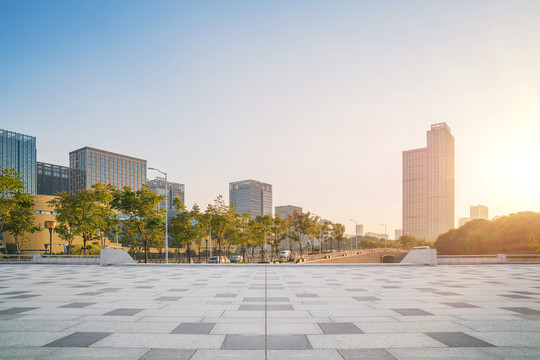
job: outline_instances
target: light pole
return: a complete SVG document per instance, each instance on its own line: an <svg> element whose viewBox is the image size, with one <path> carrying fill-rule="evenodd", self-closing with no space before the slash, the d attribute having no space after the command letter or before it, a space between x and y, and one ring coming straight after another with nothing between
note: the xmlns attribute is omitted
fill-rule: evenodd
<svg viewBox="0 0 540 360"><path fill-rule="evenodd" d="M387 247L387 243L386 245L387 237L387 226L383 224L379 224L385 228L385 250Z"/></svg>
<svg viewBox="0 0 540 360"><path fill-rule="evenodd" d="M150 167L147 169L157 171L165 176L165 194L166 200L165 198L166 203L165 205L166 209L165 230L165 263L168 264L168 194L168 188L167 173L159 170L155 168Z"/></svg>
<svg viewBox="0 0 540 360"><path fill-rule="evenodd" d="M50 235L50 242L49 255L52 255L52 233L56 225L56 221L52 220L52 221L44 221L46 228L48 228Z"/></svg>
<svg viewBox="0 0 540 360"><path fill-rule="evenodd" d="M357 251L358 248L357 244L358 238L358 222L356 220L350 219L348 220L350 220L354 222L355 222L355 235L356 233L355 238L355 247ZM352 245L351 246L352 248Z"/></svg>

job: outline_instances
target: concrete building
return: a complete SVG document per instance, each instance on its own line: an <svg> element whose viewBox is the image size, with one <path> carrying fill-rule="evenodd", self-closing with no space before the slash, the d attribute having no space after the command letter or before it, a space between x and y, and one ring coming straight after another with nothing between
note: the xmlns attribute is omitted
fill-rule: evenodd
<svg viewBox="0 0 540 360"><path fill-rule="evenodd" d="M436 239L438 235L447 231L455 226L454 212L455 208L454 144L454 138L451 133L450 129L446 123L431 124L431 130L427 132L427 147L403 152L403 234L413 236L432 241Z"/></svg>
<svg viewBox="0 0 540 360"><path fill-rule="evenodd" d="M363 224L357 224L355 230L358 235L358 236L362 236L364 235L364 231Z"/></svg>
<svg viewBox="0 0 540 360"><path fill-rule="evenodd" d="M110 184L120 189L126 186L136 190L140 189L146 180L147 166L147 161L132 157L89 147L85 147L69 153L71 174L70 179L70 191L76 193L84 189L89 189L94 184L99 183Z"/></svg>
<svg viewBox="0 0 540 360"><path fill-rule="evenodd" d="M488 220L488 206L478 205L476 206L470 206L470 219L481 219Z"/></svg>
<svg viewBox="0 0 540 360"><path fill-rule="evenodd" d="M70 168L63 166L41 162L37 162L37 194L42 195L56 195L62 191L69 192L69 178Z"/></svg>
<svg viewBox="0 0 540 360"><path fill-rule="evenodd" d="M365 235L367 237L373 237L379 239L384 239L389 240L389 235L387 234L383 234L371 232L366 232Z"/></svg>
<svg viewBox="0 0 540 360"><path fill-rule="evenodd" d="M395 232L395 240L398 240L403 234L402 229L396 229Z"/></svg>
<svg viewBox="0 0 540 360"><path fill-rule="evenodd" d="M287 205L283 206L276 206L275 209L275 214L280 216L281 218L285 219L293 215L294 212L301 214L303 210L302 207L295 206L291 205Z"/></svg>
<svg viewBox="0 0 540 360"><path fill-rule="evenodd" d="M234 208L239 214L248 213L252 216L249 217L253 220L256 216L263 215L272 215L272 185L250 179L236 182L229 183L229 196L230 206Z"/></svg>
<svg viewBox="0 0 540 360"><path fill-rule="evenodd" d="M36 138L32 136L22 134L6 130L0 129L0 167L7 169L15 169L20 175L24 185L24 192L32 194L36 194L37 189L36 182L36 171L37 161Z"/></svg>
<svg viewBox="0 0 540 360"><path fill-rule="evenodd" d="M458 227L461 227L462 226L471 220L471 218L467 217L463 218L459 218L458 221Z"/></svg>
<svg viewBox="0 0 540 360"><path fill-rule="evenodd" d="M167 185L168 195L166 189L166 183L164 177L157 177L152 180L147 180L147 184L153 191L162 196L168 196L168 206L169 216L174 216L176 211L173 205L173 201L178 195L181 200L185 205L185 185L183 184L168 181L168 187ZM162 201L158 208L165 209L165 205L166 201Z"/></svg>

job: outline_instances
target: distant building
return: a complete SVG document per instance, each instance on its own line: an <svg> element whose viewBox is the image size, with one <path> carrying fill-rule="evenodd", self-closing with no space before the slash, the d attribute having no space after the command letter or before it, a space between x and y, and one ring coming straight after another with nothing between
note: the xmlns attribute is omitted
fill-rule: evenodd
<svg viewBox="0 0 540 360"><path fill-rule="evenodd" d="M395 232L395 240L398 240L403 234L402 229L396 229Z"/></svg>
<svg viewBox="0 0 540 360"><path fill-rule="evenodd" d="M37 162L37 195L56 195L61 192L69 192L69 178L70 168L63 166L41 162Z"/></svg>
<svg viewBox="0 0 540 360"><path fill-rule="evenodd" d="M275 209L275 214L280 216L281 218L285 219L293 215L294 212L301 214L303 210L302 207L294 206L290 205L287 205L283 206L276 206Z"/></svg>
<svg viewBox="0 0 540 360"><path fill-rule="evenodd" d="M89 147L85 147L69 153L71 174L70 179L70 192L77 193L83 189L89 189L94 184L99 183L110 184L116 188L120 189L127 186L134 190L139 190L146 181L147 161L132 157Z"/></svg>
<svg viewBox="0 0 540 360"><path fill-rule="evenodd" d="M229 183L229 196L230 206L234 208L239 214L249 213L252 220L257 216L262 215L272 215L272 185L250 179L236 182Z"/></svg>
<svg viewBox="0 0 540 360"><path fill-rule="evenodd" d="M359 235L357 236L362 236L364 235L364 231L363 224L357 224L355 229L357 234Z"/></svg>
<svg viewBox="0 0 540 360"><path fill-rule="evenodd" d="M168 181L168 206L169 216L173 216L176 212L173 205L173 201L178 195L181 200L185 205L185 185L183 184ZM155 179L151 180L147 180L147 184L153 191L162 196L166 196L166 183L164 178L160 177L156 177ZM162 201L158 208L165 209L165 205L166 201Z"/></svg>
<svg viewBox="0 0 540 360"><path fill-rule="evenodd" d="M458 223L458 227L461 227L462 226L471 220L471 218L467 217L463 218L459 218Z"/></svg>
<svg viewBox="0 0 540 360"><path fill-rule="evenodd" d="M20 175L24 185L24 192L32 194L36 194L37 189L36 182L37 153L36 146L36 137L0 129L0 167L7 169L14 169Z"/></svg>
<svg viewBox="0 0 540 360"><path fill-rule="evenodd" d="M481 219L488 220L488 206L479 205L477 206L470 206L470 219Z"/></svg>
<svg viewBox="0 0 540 360"><path fill-rule="evenodd" d="M439 234L443 233L455 226L454 210L455 202L454 155L454 140L447 123L431 124L431 130L427 132L427 147L403 152L403 234L417 237L421 239L435 240Z"/></svg>

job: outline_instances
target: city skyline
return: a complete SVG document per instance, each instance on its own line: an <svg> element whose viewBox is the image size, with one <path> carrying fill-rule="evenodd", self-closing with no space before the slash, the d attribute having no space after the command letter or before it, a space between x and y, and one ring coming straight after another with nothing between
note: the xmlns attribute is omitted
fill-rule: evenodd
<svg viewBox="0 0 540 360"><path fill-rule="evenodd" d="M167 171L170 180L186 184L189 208L196 202L204 209L219 194L227 196L227 184L237 179L260 179L273 185L274 204L293 204L347 226L347 233L354 234L353 218L364 224L365 231L382 233L381 223L387 224L389 232L401 228L401 152L424 142L424 131L431 123L448 122L456 139L456 219L468 216L470 203L488 205L491 217L527 210L540 211L539 171L535 165L540 155L536 137L540 130L540 77L538 45L540 4L531 2L419 3L369 4L343 1L333 5L316 2L274 2L270 4L185 4L166 2L124 4L11 2L2 3L0 31L11 35L1 40L4 65L0 70L0 128L37 137L37 161L68 166L68 152L86 145L148 160L148 165Z"/></svg>

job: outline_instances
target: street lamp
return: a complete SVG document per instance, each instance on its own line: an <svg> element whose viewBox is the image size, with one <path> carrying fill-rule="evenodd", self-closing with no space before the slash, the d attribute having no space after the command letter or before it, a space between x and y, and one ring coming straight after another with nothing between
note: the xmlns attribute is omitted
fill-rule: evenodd
<svg viewBox="0 0 540 360"><path fill-rule="evenodd" d="M387 246L386 247L387 235L387 226L383 224L379 224L385 228L385 250Z"/></svg>
<svg viewBox="0 0 540 360"><path fill-rule="evenodd" d="M50 243L49 254L52 255L52 232L56 225L56 221L52 220L50 221L45 221L45 227L49 229L50 237Z"/></svg>
<svg viewBox="0 0 540 360"><path fill-rule="evenodd" d="M148 169L157 171L165 176L165 194L166 200L165 198L166 203L165 205L166 209L166 213L165 236L165 263L168 264L168 194L168 188L167 173L163 172L156 168L149 167Z"/></svg>
<svg viewBox="0 0 540 360"><path fill-rule="evenodd" d="M355 227L355 231L356 235L355 236L355 248L358 249L357 243L358 239L358 222L356 220L350 219L348 220L355 222L356 226ZM352 248L352 243L351 246Z"/></svg>

